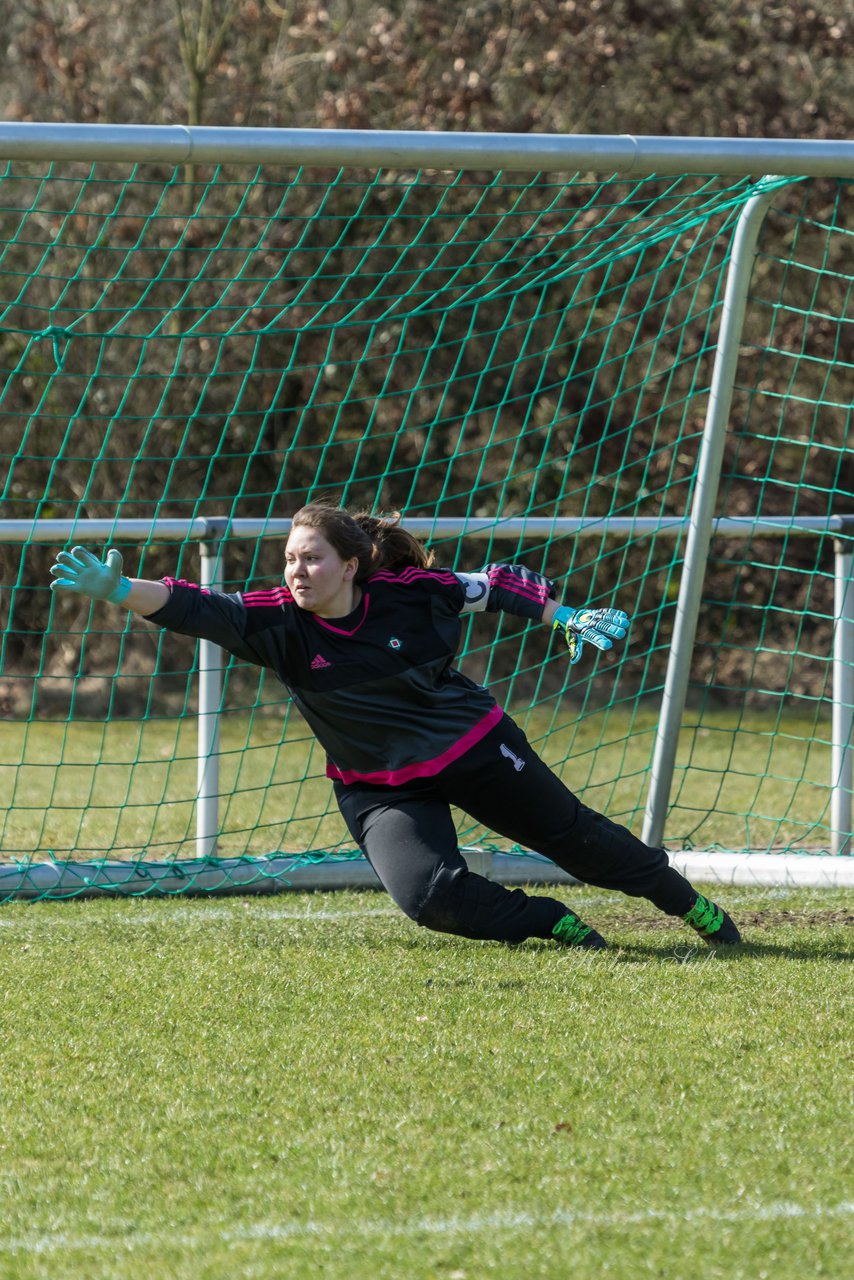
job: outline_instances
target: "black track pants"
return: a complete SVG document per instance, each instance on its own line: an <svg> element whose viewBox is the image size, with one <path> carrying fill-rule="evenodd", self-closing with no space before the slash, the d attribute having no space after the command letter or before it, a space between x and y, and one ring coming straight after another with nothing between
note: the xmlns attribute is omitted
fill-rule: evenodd
<svg viewBox="0 0 854 1280"><path fill-rule="evenodd" d="M397 787L335 783L335 795L349 829L390 895L409 917L428 928L474 938L519 942L529 937L548 937L554 924L566 912L563 904L553 899L526 895L469 872L459 848L449 806L457 806L483 825L526 848L539 852L584 883L648 898L664 911L682 915L693 902L694 890L669 864L664 850L651 848L624 828L583 805L537 756L519 727L506 716L479 744L436 776Z"/></svg>

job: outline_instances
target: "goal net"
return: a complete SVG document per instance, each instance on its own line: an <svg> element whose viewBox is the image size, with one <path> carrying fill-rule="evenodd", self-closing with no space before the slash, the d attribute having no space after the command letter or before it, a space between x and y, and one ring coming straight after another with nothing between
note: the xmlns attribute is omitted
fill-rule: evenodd
<svg viewBox="0 0 854 1280"><path fill-rule="evenodd" d="M208 778L206 856L230 861L215 883L226 888L353 853L324 778L324 757L273 676L225 658L214 701L200 705L198 647L114 608L48 592L48 566L63 546L119 547L134 576L207 577L229 590L280 584L287 518L313 496L402 515L449 567L474 571L488 561L519 561L552 577L567 602L623 607L636 617L627 646L572 667L544 630L501 616L467 623L459 664L515 715L545 759L587 803L640 832L671 640L734 229L757 184L746 178L654 177L304 168L12 161L0 168L0 554L3 624L0 755L0 892L81 893L98 881L92 869L119 862L139 893L163 887L144 868L168 862L176 891L210 887L199 862L198 797ZM852 400L852 239L841 210L849 190L843 182L779 180L752 277L716 515L746 521L745 531L715 533L705 572L696 641L665 826L667 847L815 853L848 848L831 819L836 778L831 743L834 688L834 621L854 502L847 460ZM508 846L459 814L462 843L505 850ZM39 890L38 869L80 865L86 872Z"/></svg>

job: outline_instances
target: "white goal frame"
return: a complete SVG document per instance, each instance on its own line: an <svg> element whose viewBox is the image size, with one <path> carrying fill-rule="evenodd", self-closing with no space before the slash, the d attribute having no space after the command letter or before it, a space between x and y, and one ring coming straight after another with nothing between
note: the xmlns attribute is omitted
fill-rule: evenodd
<svg viewBox="0 0 854 1280"><path fill-rule="evenodd" d="M642 834L650 844L662 843L710 541L716 533L749 538L753 533L833 537L835 558L831 796L832 846L827 857L776 854L674 853L670 858L693 879L752 884L854 885L854 859L851 855L854 746L854 514L826 519L718 519L714 517L746 305L759 232L781 176L854 178L854 142L797 140L435 133L19 123L0 122L0 159L292 165L494 169L632 175L672 174L768 175L741 212L730 255L713 374L691 511L684 518L567 520L409 521L406 526L418 535L490 536L499 528L513 536L666 534L687 540ZM125 862L11 864L0 867L0 895L20 896L177 892L192 878L196 892L246 892L286 888L342 887L377 882L364 860L350 859L299 867L299 857L218 859L218 752L223 654L204 640L200 644L195 862L146 863L139 875ZM200 583L212 586L223 579L223 537L286 537L290 521L229 520L215 513L192 520L0 520L0 542L64 543L70 540L197 541L200 551ZM467 850L465 855L478 870L506 883L567 881L569 877L546 860Z"/></svg>

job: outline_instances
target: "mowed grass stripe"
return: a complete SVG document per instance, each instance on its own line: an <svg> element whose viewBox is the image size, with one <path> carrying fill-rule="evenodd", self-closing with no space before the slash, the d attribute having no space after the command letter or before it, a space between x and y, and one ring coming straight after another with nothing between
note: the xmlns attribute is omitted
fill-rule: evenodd
<svg viewBox="0 0 854 1280"><path fill-rule="evenodd" d="M513 948L419 931L377 893L291 894L273 899L8 904L0 914L16 926L0 928L0 1199L0 1276L5 1280L212 1280L222 1277L450 1280L450 1276L563 1279L569 1274L685 1280L700 1240L704 1280L821 1277L847 1280L850 1258L850 1011L854 1003L851 896L836 891L724 890L719 897L749 924L749 945L736 954L717 955L646 904L589 888L566 893L606 933L614 948L600 955L572 953L537 941Z"/></svg>

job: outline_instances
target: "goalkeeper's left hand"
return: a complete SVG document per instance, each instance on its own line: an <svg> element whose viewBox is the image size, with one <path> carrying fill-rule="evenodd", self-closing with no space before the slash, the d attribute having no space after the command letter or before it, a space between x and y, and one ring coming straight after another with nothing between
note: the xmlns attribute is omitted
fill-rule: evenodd
<svg viewBox="0 0 854 1280"><path fill-rule="evenodd" d="M576 610L566 606L558 606L552 620L552 628L563 637L568 647L570 664L575 665L581 657L584 641L588 642L601 650L611 650L614 640L625 640L631 619L625 612L613 609L593 609L585 607Z"/></svg>

